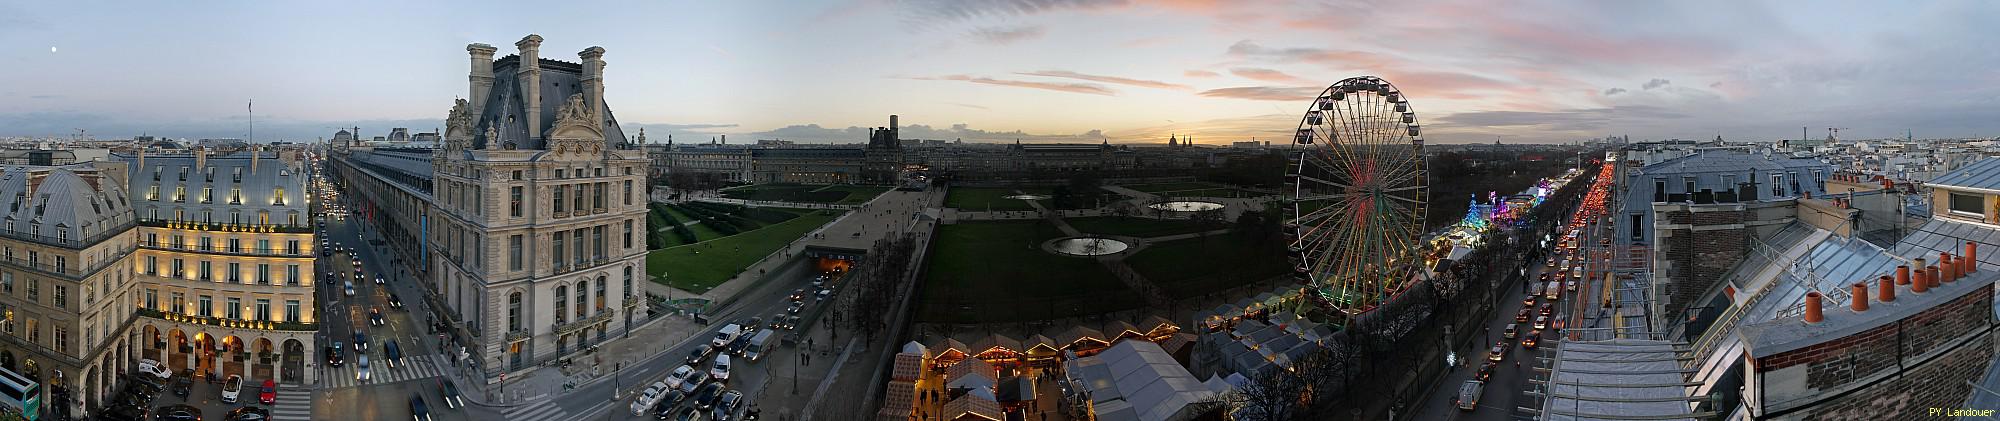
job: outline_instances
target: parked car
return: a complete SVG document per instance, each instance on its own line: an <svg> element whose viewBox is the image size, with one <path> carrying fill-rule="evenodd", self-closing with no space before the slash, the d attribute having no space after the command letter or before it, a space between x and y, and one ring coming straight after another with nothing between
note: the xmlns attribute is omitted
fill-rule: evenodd
<svg viewBox="0 0 2000 421"><path fill-rule="evenodd" d="M674 421L700 421L702 416L702 411L694 407L691 406L682 408L673 418Z"/></svg>
<svg viewBox="0 0 2000 421"><path fill-rule="evenodd" d="M267 409L250 406L244 406L233 410L227 413L224 417L224 421L262 421L269 420L271 416Z"/></svg>
<svg viewBox="0 0 2000 421"><path fill-rule="evenodd" d="M153 420L158 421L201 421L202 417L200 409L186 404L178 404L161 407L153 412Z"/></svg>
<svg viewBox="0 0 2000 421"><path fill-rule="evenodd" d="M183 370L181 377L175 378L172 388L172 393L176 396L185 398L189 396L191 392L193 373L192 369Z"/></svg>
<svg viewBox="0 0 2000 421"><path fill-rule="evenodd" d="M222 403L236 403L240 395L242 384L242 378L237 375L229 375L226 379L223 385L221 399Z"/></svg>
<svg viewBox="0 0 2000 421"><path fill-rule="evenodd" d="M138 367L140 371L155 376L160 380L166 380L172 377L172 373L170 369L158 361L150 359L140 359Z"/></svg>
<svg viewBox="0 0 2000 421"><path fill-rule="evenodd" d="M463 406L462 400L460 394L453 381L448 378L440 377L437 382L439 389L439 393L441 400L448 408L455 409Z"/></svg>

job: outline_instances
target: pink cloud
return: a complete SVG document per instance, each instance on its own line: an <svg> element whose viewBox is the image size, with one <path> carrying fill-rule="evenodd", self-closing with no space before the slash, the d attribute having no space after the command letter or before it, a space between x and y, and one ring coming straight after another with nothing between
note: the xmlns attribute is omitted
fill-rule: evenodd
<svg viewBox="0 0 2000 421"><path fill-rule="evenodd" d="M1203 70L1184 70L1184 76L1189 77L1195 77L1208 78L1217 77L1220 75L1215 72Z"/></svg>
<svg viewBox="0 0 2000 421"><path fill-rule="evenodd" d="M1252 86L1250 87L1237 87L1213 89L1202 92L1198 95L1206 97L1273 101L1302 101L1309 100L1319 94L1325 88L1309 87L1286 87Z"/></svg>
<svg viewBox="0 0 2000 421"><path fill-rule="evenodd" d="M1405 62L1401 59L1378 53L1353 50L1340 50L1302 47L1286 48L1269 48L1248 40L1242 40L1228 48L1228 54L1235 57L1252 59L1275 60L1279 62L1315 64L1344 69L1379 69L1403 66Z"/></svg>
<svg viewBox="0 0 2000 421"><path fill-rule="evenodd" d="M933 77L914 77L910 79L923 80L938 80L961 81L980 84L1038 89L1074 93L1111 96L1117 92L1100 85L1076 83L1057 83L1015 80L997 79L964 75L945 75Z"/></svg>
<svg viewBox="0 0 2000 421"><path fill-rule="evenodd" d="M1017 72L1018 75L1066 78L1151 88L1164 89L1191 89L1190 86L1165 82L1112 76L1084 74L1068 71L1050 70L1033 72Z"/></svg>
<svg viewBox="0 0 2000 421"><path fill-rule="evenodd" d="M1298 77L1275 70L1260 68L1234 68L1229 71L1237 76L1258 81L1297 84L1301 85L1310 84L1310 82Z"/></svg>

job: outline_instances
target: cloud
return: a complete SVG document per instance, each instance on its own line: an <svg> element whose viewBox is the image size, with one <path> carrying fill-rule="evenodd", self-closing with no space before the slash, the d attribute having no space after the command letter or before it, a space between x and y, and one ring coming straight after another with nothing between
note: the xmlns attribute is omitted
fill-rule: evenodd
<svg viewBox="0 0 2000 421"><path fill-rule="evenodd" d="M687 143L698 142L694 139L725 133L727 129L738 128L738 124L698 123L686 124L664 123L625 123L621 125L626 135L636 142L636 137L642 128L646 130L647 139L648 143L666 143L671 139L677 142ZM673 136L682 136L674 140Z"/></svg>
<svg viewBox="0 0 2000 421"><path fill-rule="evenodd" d="M1045 70L1033 72L1017 72L1018 75L1064 78L1151 88L1166 89L1191 89L1190 86L1159 81L1136 79L1112 76L1084 74L1069 71L1053 70Z"/></svg>
<svg viewBox="0 0 2000 421"><path fill-rule="evenodd" d="M1612 88L1606 89L1603 91L1603 95L1610 96L1628 92L1625 88Z"/></svg>
<svg viewBox="0 0 2000 421"><path fill-rule="evenodd" d="M959 103L953 102L947 104L963 107L982 110L990 110L990 108L985 106L973 104Z"/></svg>
<svg viewBox="0 0 2000 421"><path fill-rule="evenodd" d="M905 15L905 20L922 23L959 21L988 18L1003 18L1073 10L1088 10L1129 5L1128 0L908 0L900 2L897 6Z"/></svg>
<svg viewBox="0 0 2000 421"><path fill-rule="evenodd" d="M922 80L939 80L962 81L973 83L1001 86L1021 87L1074 93L1113 96L1116 92L1101 85L1078 83L1057 83L999 79L984 77L977 77L966 75L945 75L933 77L916 77L911 79Z"/></svg>
<svg viewBox="0 0 2000 421"><path fill-rule="evenodd" d="M968 35L974 39L988 44L1003 45L1028 40L1042 38L1046 33L1046 28L1041 26L1017 26L1013 27L986 27L976 28Z"/></svg>
<svg viewBox="0 0 2000 421"><path fill-rule="evenodd" d="M1643 84L1641 89L1650 90L1672 84L1669 80L1657 78L1654 78Z"/></svg>
<svg viewBox="0 0 2000 421"><path fill-rule="evenodd" d="M1324 88L1310 87L1286 87L1252 86L1250 87L1237 87L1213 89L1202 92L1198 94L1205 97L1275 101L1301 101L1311 99L1324 90Z"/></svg>
<svg viewBox="0 0 2000 421"><path fill-rule="evenodd" d="M1276 70L1260 68L1234 68L1229 71L1236 76L1259 81L1295 84L1310 84L1303 79Z"/></svg>
<svg viewBox="0 0 2000 421"><path fill-rule="evenodd" d="M1228 55L1243 58L1270 60L1282 63L1304 63L1321 65L1345 70L1366 69L1383 69L1402 65L1403 61L1397 58L1372 52L1299 47L1291 48L1268 48L1249 40L1242 40L1230 46L1227 51Z"/></svg>
<svg viewBox="0 0 2000 421"><path fill-rule="evenodd" d="M1186 70L1183 75L1187 77L1195 77L1208 78L1217 77L1220 75L1215 72L1203 70Z"/></svg>

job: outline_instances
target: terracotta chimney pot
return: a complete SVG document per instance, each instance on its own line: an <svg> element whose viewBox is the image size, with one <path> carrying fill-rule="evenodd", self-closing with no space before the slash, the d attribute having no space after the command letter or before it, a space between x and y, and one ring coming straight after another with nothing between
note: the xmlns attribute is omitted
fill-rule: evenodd
<svg viewBox="0 0 2000 421"><path fill-rule="evenodd" d="M1810 324L1815 324L1823 321L1822 300L1822 295L1818 292L1811 292L1806 295L1804 321Z"/></svg>

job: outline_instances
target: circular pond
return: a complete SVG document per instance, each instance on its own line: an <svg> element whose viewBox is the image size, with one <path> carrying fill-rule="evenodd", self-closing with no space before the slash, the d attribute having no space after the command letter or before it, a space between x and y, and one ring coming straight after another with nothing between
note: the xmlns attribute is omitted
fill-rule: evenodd
<svg viewBox="0 0 2000 421"><path fill-rule="evenodd" d="M1197 212L1221 209L1225 206L1219 203L1203 201L1172 201L1148 205L1154 209L1175 212Z"/></svg>
<svg viewBox="0 0 2000 421"><path fill-rule="evenodd" d="M1050 246L1057 253L1076 256L1098 256L1114 254L1124 251L1130 247L1127 243L1112 239L1097 237L1073 237L1054 241Z"/></svg>
<svg viewBox="0 0 2000 421"><path fill-rule="evenodd" d="M1046 195L1026 194L1019 194L1015 195L1004 196L1003 198L1009 199L1028 200L1044 200L1052 198Z"/></svg>

